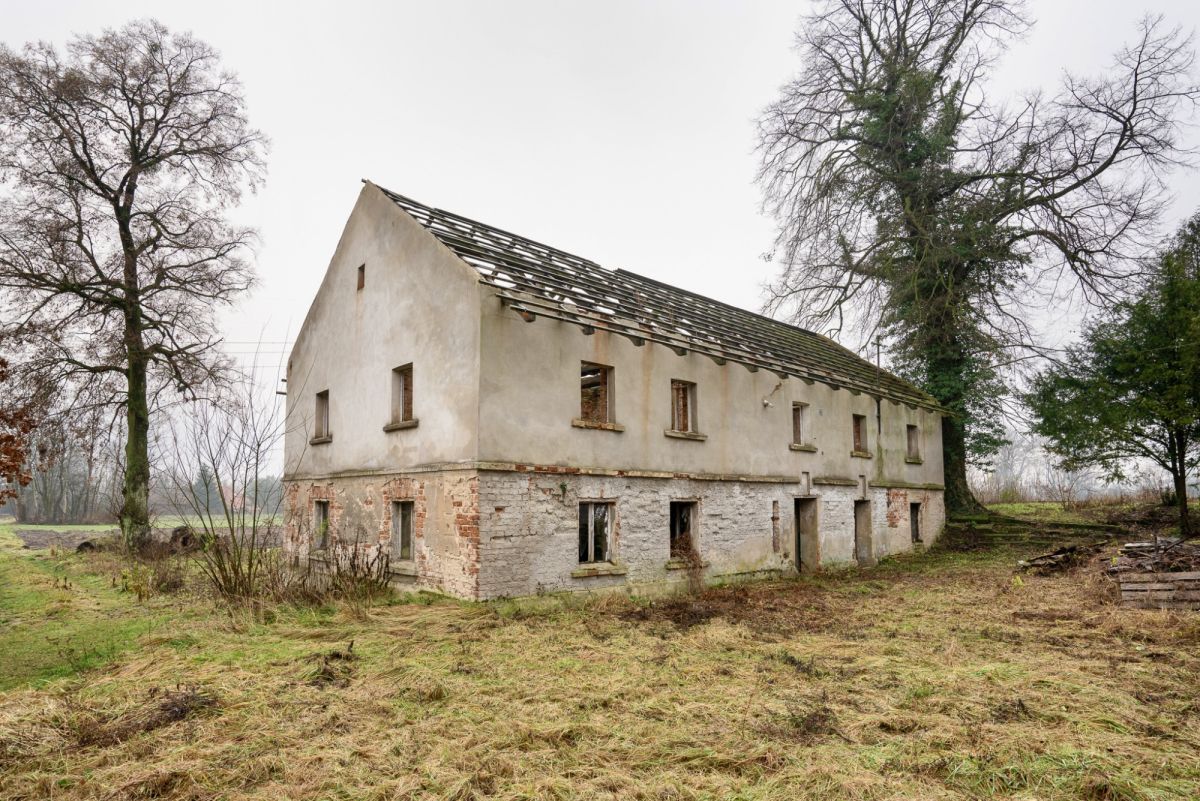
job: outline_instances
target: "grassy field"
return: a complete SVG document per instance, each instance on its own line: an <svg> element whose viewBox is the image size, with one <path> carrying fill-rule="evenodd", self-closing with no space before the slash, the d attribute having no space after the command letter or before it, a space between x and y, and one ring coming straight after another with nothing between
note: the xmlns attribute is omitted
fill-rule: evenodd
<svg viewBox="0 0 1200 801"><path fill-rule="evenodd" d="M474 605L415 595L367 610L275 608L257 616L225 613L195 592L158 596L141 603L119 587L112 558L18 552L0 530L0 799L335 799L1194 799L1200 796L1200 616L1118 610L1098 570L1053 577L1013 577L1011 553L930 554L890 560L873 570L713 591L696 598L644 601L552 597Z"/></svg>

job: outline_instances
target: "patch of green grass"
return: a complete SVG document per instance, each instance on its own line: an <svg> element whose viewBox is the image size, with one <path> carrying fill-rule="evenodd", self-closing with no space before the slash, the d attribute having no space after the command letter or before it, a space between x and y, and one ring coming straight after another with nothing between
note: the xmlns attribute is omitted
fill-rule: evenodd
<svg viewBox="0 0 1200 801"><path fill-rule="evenodd" d="M136 605L129 594L114 586L114 578L89 571L84 557L69 555L51 558L46 552L21 551L10 524L0 525L0 690L66 677L103 665L136 646L139 637L157 629L174 617L162 604Z"/></svg>
<svg viewBox="0 0 1200 801"><path fill-rule="evenodd" d="M1048 523L1088 523L1094 521L1078 511L1064 509L1062 504L1057 502L1040 501L1038 502L1001 503L988 505L989 510L1001 515L1039 522Z"/></svg>

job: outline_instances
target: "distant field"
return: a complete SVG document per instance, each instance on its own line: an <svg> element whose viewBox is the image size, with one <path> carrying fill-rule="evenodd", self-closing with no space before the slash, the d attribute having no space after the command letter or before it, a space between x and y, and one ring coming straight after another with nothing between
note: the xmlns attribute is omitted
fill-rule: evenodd
<svg viewBox="0 0 1200 801"><path fill-rule="evenodd" d="M119 585L122 565L107 554L58 556L16 550L10 533L0 530L0 798L321 799L740 799L744 801L931 799L1195 799L1200 797L1200 617L1118 609L1098 569L1051 577L1014 576L1014 552L934 553L889 560L875 569L708 592L700 597L658 601L550 597L472 605L428 595L404 597L357 615L352 607L270 608L257 618L212 606L190 572L188 590L139 602Z"/></svg>

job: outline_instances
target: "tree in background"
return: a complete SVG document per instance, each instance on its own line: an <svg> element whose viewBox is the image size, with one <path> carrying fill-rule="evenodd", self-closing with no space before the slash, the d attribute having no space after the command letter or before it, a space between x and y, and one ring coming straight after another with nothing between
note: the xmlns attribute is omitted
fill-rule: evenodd
<svg viewBox="0 0 1200 801"><path fill-rule="evenodd" d="M126 420L125 464L120 521L127 543L139 548L149 536L150 414L165 398L190 397L222 374L212 311L252 285L252 273L246 261L254 232L231 224L225 216L245 188L255 188L264 173L265 138L247 122L241 86L233 75L221 70L215 50L188 34L173 34L156 21L139 21L97 36L76 36L62 55L47 43L27 45L19 52L0 46L0 174L10 191L0 206L0 285L7 311L0 332L7 350L31 349L46 356L26 361L24 368L56 380L60 387L80 386L103 402L122 406Z"/></svg>
<svg viewBox="0 0 1200 801"><path fill-rule="evenodd" d="M1134 269L1126 255L1141 248L1163 201L1162 171L1180 160L1177 116L1200 95L1188 75L1194 59L1190 39L1152 19L1144 21L1133 44L1118 53L1108 75L1092 78L1068 76L1054 96L1033 94L1004 106L988 96L988 75L995 59L1029 24L1020 0L826 0L802 22L798 40L804 68L760 118L761 182L767 208L781 224L775 257L783 264L769 305L803 323L839 333L851 304L860 323L889 337L897 369L927 389L950 413L943 421L946 505L952 511L978 507L967 485L967 463L982 464L1003 441L1001 400L1006 396L1001 370L1037 345L1028 318L1029 303L1073 283L1092 301L1113 299Z"/></svg>
<svg viewBox="0 0 1200 801"><path fill-rule="evenodd" d="M1181 535L1191 536L1187 498L1187 477L1200 463L1200 220L1199 214L1187 222L1158 259L1137 298L1118 304L1104 319L1088 328L1080 346L1070 349L1063 364L1043 371L1035 380L1027 401L1035 416L1034 431L1048 438L1048 449L1069 469L1091 466L1102 468L1111 479L1120 479L1134 461L1149 460L1170 473L1179 509Z"/></svg>
<svg viewBox="0 0 1200 801"><path fill-rule="evenodd" d="M29 438L36 421L31 404L20 400L22 393L11 392L9 363L0 357L0 507L15 497L32 478L26 468L26 458Z"/></svg>

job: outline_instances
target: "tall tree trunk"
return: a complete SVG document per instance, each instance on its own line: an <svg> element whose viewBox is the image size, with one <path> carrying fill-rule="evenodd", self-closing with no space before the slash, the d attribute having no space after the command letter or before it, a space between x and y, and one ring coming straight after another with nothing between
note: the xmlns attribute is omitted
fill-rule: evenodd
<svg viewBox="0 0 1200 801"><path fill-rule="evenodd" d="M1171 434L1174 447L1172 476L1179 513L1179 523L1180 537L1185 540L1191 536L1187 492L1187 455L1190 443L1186 432L1177 430Z"/></svg>
<svg viewBox="0 0 1200 801"><path fill-rule="evenodd" d="M944 476L944 503L947 514L978 514L986 511L972 494L967 479L967 453L966 406L968 387L968 358L954 323L953 299L943 296L930 300L934 310L929 312L921 324L924 329L918 338L927 369L926 388L946 410L941 427Z"/></svg>
<svg viewBox="0 0 1200 801"><path fill-rule="evenodd" d="M124 255L124 334L127 359L127 436L125 453L126 459L121 518L121 525L127 547L138 550L144 548L150 539L149 502L150 469L148 444L149 438L148 372L149 358L145 346L136 245L130 227L131 214L138 182L137 168L131 171L122 196L122 203L115 208Z"/></svg>
<svg viewBox="0 0 1200 801"><path fill-rule="evenodd" d="M126 544L130 549L141 550L150 540L149 497L150 472L148 446L150 424L147 393L147 362L139 347L137 355L131 351L128 358L127 433L125 453L126 460L121 511L121 525Z"/></svg>

